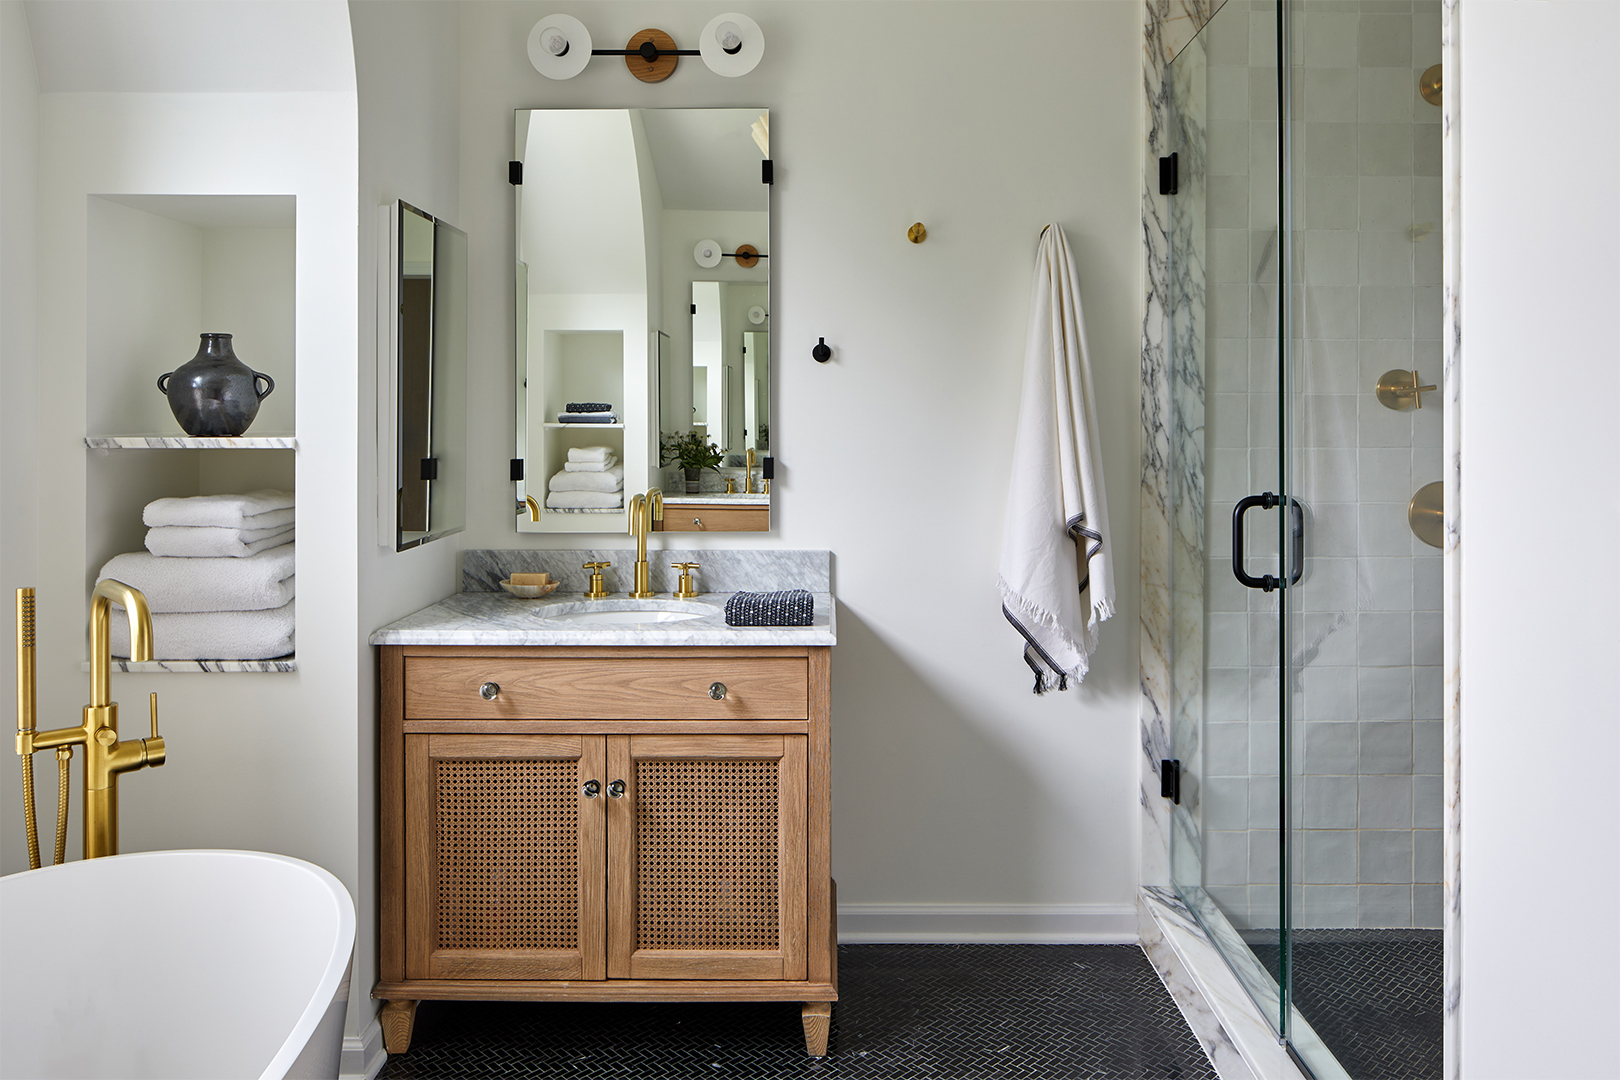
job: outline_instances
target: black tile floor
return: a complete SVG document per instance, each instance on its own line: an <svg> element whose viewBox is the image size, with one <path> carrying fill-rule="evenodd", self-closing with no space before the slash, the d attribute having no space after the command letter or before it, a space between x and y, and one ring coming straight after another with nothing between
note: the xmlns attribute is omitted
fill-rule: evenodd
<svg viewBox="0 0 1620 1080"><path fill-rule="evenodd" d="M1442 1076L1443 1014L1442 931L1403 929L1339 929L1335 930L1300 930L1293 932L1293 1002L1354 1080L1417 1080ZM1274 940L1254 940L1249 945L1275 975L1278 951Z"/></svg>
<svg viewBox="0 0 1620 1080"><path fill-rule="evenodd" d="M835 1005L828 1057L817 1060L805 1056L799 1004L560 1004L423 1002L409 1053L390 1058L379 1076L388 1080L503 1077L633 1078L700 1077L869 1077L887 1080L993 1080L1095 1078L1214 1080L1212 1067L1143 953L1133 945L844 945L839 950L841 1000Z"/></svg>

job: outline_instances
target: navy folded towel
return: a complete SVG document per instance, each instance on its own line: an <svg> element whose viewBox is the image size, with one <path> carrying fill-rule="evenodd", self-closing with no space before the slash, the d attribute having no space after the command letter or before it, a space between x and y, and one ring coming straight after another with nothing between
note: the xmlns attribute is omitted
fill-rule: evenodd
<svg viewBox="0 0 1620 1080"><path fill-rule="evenodd" d="M582 403L572 402L567 404L566 411L572 413L608 412L612 410L612 405L607 403L598 403L590 402Z"/></svg>
<svg viewBox="0 0 1620 1080"><path fill-rule="evenodd" d="M812 624L813 594L803 588L771 592L737 592L727 600L725 614L727 626L808 626Z"/></svg>

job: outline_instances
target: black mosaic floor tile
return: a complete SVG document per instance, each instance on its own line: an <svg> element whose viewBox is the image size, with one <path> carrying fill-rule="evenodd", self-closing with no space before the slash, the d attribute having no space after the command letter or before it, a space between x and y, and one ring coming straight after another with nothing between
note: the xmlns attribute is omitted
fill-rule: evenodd
<svg viewBox="0 0 1620 1080"><path fill-rule="evenodd" d="M1442 932L1438 930L1392 929L1297 930L1293 933L1293 1003L1354 1080L1417 1080L1442 1076L1443 1016ZM1249 944L1269 970L1275 970L1277 951L1276 941L1255 940Z"/></svg>
<svg viewBox="0 0 1620 1080"><path fill-rule="evenodd" d="M1132 945L856 945L839 947L841 999L835 1006L828 1057L817 1060L805 1056L799 1004L563 1004L424 1002L419 1009L411 1052L390 1058L380 1075L385 1080L504 1077L645 1078L741 1077L750 1079L868 1077L889 1080L995 1080L1097 1078L1128 1080L1215 1080L1210 1064L1141 950Z"/></svg>

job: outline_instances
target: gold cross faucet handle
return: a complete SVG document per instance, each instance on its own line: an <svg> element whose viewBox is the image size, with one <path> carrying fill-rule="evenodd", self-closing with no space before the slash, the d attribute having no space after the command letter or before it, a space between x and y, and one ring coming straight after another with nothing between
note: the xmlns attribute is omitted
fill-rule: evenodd
<svg viewBox="0 0 1620 1080"><path fill-rule="evenodd" d="M691 571L700 568L701 564L696 562L677 562L672 564L672 568L682 570L674 595L677 599L692 599L699 595L692 578Z"/></svg>
<svg viewBox="0 0 1620 1080"><path fill-rule="evenodd" d="M588 589L584 594L585 599L602 599L607 598L609 594L605 586L605 580L601 571L611 565L608 561L601 561L583 563L581 568L592 571Z"/></svg>

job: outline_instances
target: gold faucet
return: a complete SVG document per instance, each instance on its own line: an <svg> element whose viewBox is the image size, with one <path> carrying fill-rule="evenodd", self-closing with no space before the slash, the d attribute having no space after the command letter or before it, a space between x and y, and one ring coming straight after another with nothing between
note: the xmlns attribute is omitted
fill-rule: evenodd
<svg viewBox="0 0 1620 1080"><path fill-rule="evenodd" d="M745 486L744 493L754 493L754 480L753 473L756 463L756 450L751 447L746 450Z"/></svg>
<svg viewBox="0 0 1620 1080"><path fill-rule="evenodd" d="M647 538L653 527L653 521L663 521L663 493L659 487L651 487L645 495L637 494L632 497L629 510L629 531L636 539L636 560L634 566L634 587L628 595L632 598L641 599L651 598L655 595L650 586L650 570L647 558Z"/></svg>
<svg viewBox="0 0 1620 1080"><path fill-rule="evenodd" d="M119 741L117 727L118 705L110 699L111 650L110 645L110 609L114 601L124 607L130 623L130 660L145 661L152 659L152 626L149 606L142 592L112 578L98 582L91 596L90 627L90 702L84 707L82 726L36 732L33 727L33 703L30 699L25 711L19 686L19 726L16 750L25 757L38 750L82 745L86 752L83 821L83 857L87 859L118 854L117 782L119 774L164 764L167 747L158 732L156 693L149 697L151 735L147 739ZM23 661L23 641L19 638L19 666ZM28 690L31 698L34 687L30 678ZM31 655L32 633L28 645Z"/></svg>

